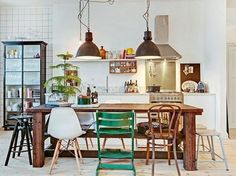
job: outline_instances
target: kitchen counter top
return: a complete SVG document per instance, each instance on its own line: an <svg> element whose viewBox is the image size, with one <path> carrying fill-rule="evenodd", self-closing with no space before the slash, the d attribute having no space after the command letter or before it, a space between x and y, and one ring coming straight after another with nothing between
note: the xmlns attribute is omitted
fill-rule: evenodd
<svg viewBox="0 0 236 176"><path fill-rule="evenodd" d="M101 94L99 91L98 95L105 96L111 95L114 96L137 96L146 95L150 95L147 93L129 93L115 92L116 93L113 92L109 93L111 92L105 93L107 92L102 92Z"/></svg>
<svg viewBox="0 0 236 176"><path fill-rule="evenodd" d="M195 93L183 92L183 95L186 96L212 96L216 94L214 93Z"/></svg>

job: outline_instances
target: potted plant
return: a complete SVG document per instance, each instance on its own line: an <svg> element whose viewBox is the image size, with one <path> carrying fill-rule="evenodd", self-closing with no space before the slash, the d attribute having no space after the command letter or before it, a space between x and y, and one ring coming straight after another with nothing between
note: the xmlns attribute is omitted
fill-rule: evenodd
<svg viewBox="0 0 236 176"><path fill-rule="evenodd" d="M79 76L77 75L77 71L78 67L72 64L65 62L67 61L74 56L68 52L64 53L66 54L58 54L57 56L62 59L63 59L63 63L52 66L49 68L56 69L62 69L64 74L63 75L55 76L52 77L45 82L44 86L50 90L51 90L52 94L49 96L49 100L50 98L53 99L49 101L63 101L67 102L69 97L72 96L76 95L76 93L80 91L79 87L81 82L81 80Z"/></svg>

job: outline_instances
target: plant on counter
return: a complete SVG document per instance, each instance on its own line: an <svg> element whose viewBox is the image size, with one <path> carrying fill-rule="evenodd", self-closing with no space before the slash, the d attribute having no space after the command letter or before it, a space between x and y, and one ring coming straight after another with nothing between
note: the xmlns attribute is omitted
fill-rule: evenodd
<svg viewBox="0 0 236 176"><path fill-rule="evenodd" d="M72 64L68 63L65 62L69 60L69 59L73 57L73 55L67 52L64 54L59 54L57 55L58 57L63 59L64 62L62 64L58 64L54 66L52 66L49 68L56 69L62 69L64 73L63 75L55 76L54 76L50 78L45 82L44 87L45 87L51 90L52 93L57 95L62 95L63 97L64 98L59 98L59 101L67 101L70 96L76 95L76 93L80 91L79 87L81 82L81 80L79 76L77 75L77 71L78 67Z"/></svg>

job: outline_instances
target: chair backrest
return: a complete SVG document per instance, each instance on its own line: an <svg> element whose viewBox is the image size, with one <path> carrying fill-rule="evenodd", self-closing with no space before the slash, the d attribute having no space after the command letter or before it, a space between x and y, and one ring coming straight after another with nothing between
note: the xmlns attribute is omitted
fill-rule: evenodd
<svg viewBox="0 0 236 176"><path fill-rule="evenodd" d="M149 108L148 113L149 129L149 133L153 134L153 132L158 133L159 133L159 137L162 138L166 137L169 138L176 138L177 132L178 132L179 120L182 113L182 109L179 106L170 104L162 104L158 105L155 105ZM154 113L155 115L152 114ZM174 133L174 137L173 135Z"/></svg>
<svg viewBox="0 0 236 176"><path fill-rule="evenodd" d="M75 112L72 108L68 107L57 107L52 109L49 122L48 129L48 133L52 136L59 139L72 139L84 134L84 131L82 131L80 123L78 118Z"/></svg>
<svg viewBox="0 0 236 176"><path fill-rule="evenodd" d="M97 128L98 132L100 128L116 128L121 129L119 128L126 129L130 129L130 130L134 129L134 112L97 112L96 114Z"/></svg>
<svg viewBox="0 0 236 176"><path fill-rule="evenodd" d="M100 135L104 134L109 135L118 135L120 138L120 135L124 134L128 134L130 136L131 140L131 151L133 156L134 154L134 119L135 115L134 112L98 112L97 110L96 115L97 130L98 150L98 151L99 156L101 151L100 142Z"/></svg>

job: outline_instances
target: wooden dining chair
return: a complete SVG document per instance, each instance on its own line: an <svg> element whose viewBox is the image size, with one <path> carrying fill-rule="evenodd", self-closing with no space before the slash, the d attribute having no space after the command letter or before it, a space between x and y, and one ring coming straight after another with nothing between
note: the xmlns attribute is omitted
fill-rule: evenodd
<svg viewBox="0 0 236 176"><path fill-rule="evenodd" d="M161 104L159 105L155 105L151 107L148 111L148 120L149 128L146 132L147 138L147 147L146 160L146 164L148 164L149 157L150 153L150 144L152 147L152 176L154 176L155 156L155 146L160 147L167 147L168 155L168 162L169 166L171 164L170 159L170 155L172 147L173 149L175 162L177 171L179 176L181 175L180 172L177 160L176 145L176 141L178 130L179 125L179 121L182 111L180 107L176 105L168 104ZM158 140L164 140L168 141L164 143L158 143L157 144ZM152 115L155 111L156 115L154 116Z"/></svg>
<svg viewBox="0 0 236 176"><path fill-rule="evenodd" d="M102 169L106 169L127 170L132 170L134 175L135 176L136 174L134 163L134 112L96 112L97 132L98 154L99 163L97 167L96 174L96 176L100 175L99 174L99 170ZM104 148L106 149L101 148L100 143L101 136L102 137L108 136L115 137L119 137L123 135L128 135L131 139L131 149L129 150L113 149L115 148L109 149ZM117 159L130 159L130 163L126 164L116 162L114 163L108 163L101 160L106 159L112 159L117 161Z"/></svg>

